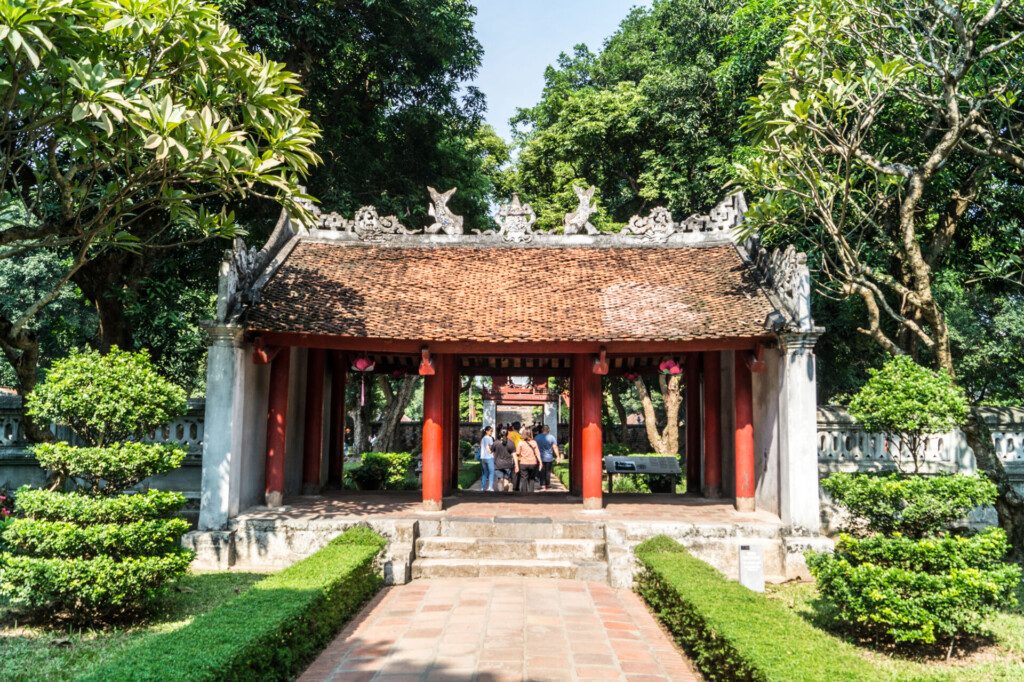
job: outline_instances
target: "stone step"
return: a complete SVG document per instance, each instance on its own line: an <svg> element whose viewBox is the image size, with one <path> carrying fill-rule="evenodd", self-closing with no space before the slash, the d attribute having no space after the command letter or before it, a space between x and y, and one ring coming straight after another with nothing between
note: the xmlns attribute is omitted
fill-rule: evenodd
<svg viewBox="0 0 1024 682"><path fill-rule="evenodd" d="M412 579L492 577L526 577L571 579L607 583L608 571L606 562L575 562L566 560L510 559L465 559L417 558L412 565Z"/></svg>
<svg viewBox="0 0 1024 682"><path fill-rule="evenodd" d="M441 520L439 536L448 537L491 538L509 540L557 539L581 539L604 540L604 523L596 521L555 521L546 517L454 517Z"/></svg>
<svg viewBox="0 0 1024 682"><path fill-rule="evenodd" d="M570 560L585 561L600 561L606 559L605 543L599 540L587 539L545 538L530 540L511 540L492 538L455 537L429 537L418 539L416 545L416 556L426 558L441 558L506 559Z"/></svg>

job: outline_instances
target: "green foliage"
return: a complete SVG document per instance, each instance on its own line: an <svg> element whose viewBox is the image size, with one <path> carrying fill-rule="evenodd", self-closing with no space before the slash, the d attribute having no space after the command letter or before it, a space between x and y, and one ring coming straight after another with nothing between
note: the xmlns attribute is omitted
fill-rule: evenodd
<svg viewBox="0 0 1024 682"><path fill-rule="evenodd" d="M481 480L482 470L482 466L479 461L464 461L460 463L458 475L459 490L469 490L475 482Z"/></svg>
<svg viewBox="0 0 1024 682"><path fill-rule="evenodd" d="M478 445L474 445L474 443L464 439L459 439L459 455L461 460L473 459L478 452Z"/></svg>
<svg viewBox="0 0 1024 682"><path fill-rule="evenodd" d="M83 526L65 521L45 521L18 517L0 532L0 544L13 554L53 558L74 558L87 559L103 555L116 559L126 559L136 556L170 554L179 547L182 535L190 529L189 522L181 518L157 519L135 521L123 524L99 524Z"/></svg>
<svg viewBox="0 0 1024 682"><path fill-rule="evenodd" d="M11 607L32 617L54 622L65 621L78 624L109 623L136 618L154 606L166 590L167 584L187 571L194 554L180 547L160 555L131 557L119 560L109 556L97 556L93 558L47 558L0 554L0 594Z"/></svg>
<svg viewBox="0 0 1024 682"><path fill-rule="evenodd" d="M836 473L822 480L820 485L831 497L834 503L845 509L852 517L852 530L886 534L899 533L912 539L943 533L950 525L963 518L975 507L994 503L997 495L996 485L983 476L954 475L922 476L881 475Z"/></svg>
<svg viewBox="0 0 1024 682"><path fill-rule="evenodd" d="M449 206L467 219L467 227L487 228L489 204L509 153L506 145L482 121L484 98L472 85L483 51L473 32L474 5L466 0L375 0L371 2L315 2L295 4L285 0L229 0L221 5L233 26L237 26L250 45L301 74L306 93L302 103L322 130L323 165L311 174L308 188L330 209L348 213L371 202L383 213L393 213L410 225L426 220L427 184L442 190L459 187Z"/></svg>
<svg viewBox="0 0 1024 682"><path fill-rule="evenodd" d="M1003 562L1009 546L1002 529L992 529L973 538L945 538L916 541L900 537L840 538L835 553L808 553L808 564L817 581L819 593L832 609L837 625L874 640L905 644L931 644L964 635L987 635L986 622L998 608L1012 607L1016 602L1015 591L1021 579L1021 567Z"/></svg>
<svg viewBox="0 0 1024 682"><path fill-rule="evenodd" d="M519 110L513 121L521 148L516 168L517 184L536 210L538 227L560 228L565 214L576 209L577 201L572 186L596 185L592 223L601 231L617 231L631 216L657 205L665 205L679 218L706 209L720 199L729 161L740 139L738 121L744 100L755 92L757 76L780 45L788 19L787 2L765 1L739 15L740 2L715 3L707 0L656 0L650 8L634 8L598 55L580 44L545 71L545 87L540 101L532 107ZM735 32L739 39L727 40Z"/></svg>
<svg viewBox="0 0 1024 682"><path fill-rule="evenodd" d="M27 413L34 418L68 426L88 444L101 446L113 442L142 437L152 430L163 426L186 411L185 392L155 372L147 353L143 351L134 353L113 348L105 355L92 351L79 351L53 364L45 379L27 398Z"/></svg>
<svg viewBox="0 0 1024 682"><path fill-rule="evenodd" d="M122 442L103 447L77 447L61 442L36 444L33 448L33 453L41 466L57 475L60 480L82 479L94 493L115 493L135 485L147 477L166 473L180 467L187 453L183 447L172 444L129 442Z"/></svg>
<svg viewBox="0 0 1024 682"><path fill-rule="evenodd" d="M687 652L707 680L765 680L798 682L844 680L877 680L879 672L851 646L817 629L784 606L727 579L709 565L693 557L674 541L663 535L644 542L634 551L643 569L635 581L635 588Z"/></svg>
<svg viewBox="0 0 1024 682"><path fill-rule="evenodd" d="M360 490L392 490L403 489L412 463L412 455L408 453L391 453L367 452L362 455L361 465L350 474Z"/></svg>
<svg viewBox="0 0 1024 682"><path fill-rule="evenodd" d="M169 518L182 507L186 500L181 492L150 490L136 494L102 497L98 497L78 492L67 493L23 487L17 491L17 512L25 518L49 521L64 521L80 525L101 524L122 524L136 521Z"/></svg>
<svg viewBox="0 0 1024 682"><path fill-rule="evenodd" d="M869 379L849 403L849 412L867 431L884 433L887 438L887 448L898 466L906 455L910 455L916 473L924 454L927 435L947 432L963 424L968 414L968 406L965 394L945 371L937 372L921 366L907 356L900 355L890 358L881 369L868 369Z"/></svg>
<svg viewBox="0 0 1024 682"><path fill-rule="evenodd" d="M209 612L198 615L191 623L179 629L154 635L86 674L82 680L158 680L162 682L215 680L290 679L298 674L309 660L334 636L340 628L381 585L382 581L374 562L385 543L381 537L363 528L350 529L313 555L258 583L238 597Z"/></svg>

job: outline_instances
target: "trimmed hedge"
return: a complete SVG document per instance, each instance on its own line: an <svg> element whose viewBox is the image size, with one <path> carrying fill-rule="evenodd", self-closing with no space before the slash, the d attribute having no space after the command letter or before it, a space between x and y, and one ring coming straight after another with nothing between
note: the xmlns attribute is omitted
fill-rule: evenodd
<svg viewBox="0 0 1024 682"><path fill-rule="evenodd" d="M187 453L184 447L173 444L126 441L102 447L82 447L63 442L40 443L33 446L33 453L42 468L50 470L62 480L80 479L86 481L93 492L116 493L133 486L150 476L166 473L180 467Z"/></svg>
<svg viewBox="0 0 1024 682"><path fill-rule="evenodd" d="M190 529L189 522L181 518L153 519L123 524L101 524L85 526L63 521L47 521L31 519L16 519L0 530L0 543L15 555L32 555L45 558L91 558L102 554L118 559L136 556L161 555L176 550L180 545L182 535Z"/></svg>
<svg viewBox="0 0 1024 682"><path fill-rule="evenodd" d="M711 566L693 557L679 543L661 535L636 547L636 555L644 569L635 581L635 589L648 603L709 680L753 680L806 682L816 680L876 680L884 675L848 645L818 630L782 605L725 578Z"/></svg>
<svg viewBox="0 0 1024 682"><path fill-rule="evenodd" d="M259 582L238 597L209 612L199 615L188 625L175 631L155 634L79 679L97 681L126 680L194 681L205 680L290 680L324 647L340 628L381 586L382 579L375 565L376 558L385 545L384 539L364 526L350 529L313 555Z"/></svg>
<svg viewBox="0 0 1024 682"><path fill-rule="evenodd" d="M67 493L23 487L16 494L18 512L22 516L33 519L55 521L64 521L81 524L124 523L147 519L167 518L174 515L186 502L185 496L178 492L150 490L143 493L104 497L97 497L75 492Z"/></svg>

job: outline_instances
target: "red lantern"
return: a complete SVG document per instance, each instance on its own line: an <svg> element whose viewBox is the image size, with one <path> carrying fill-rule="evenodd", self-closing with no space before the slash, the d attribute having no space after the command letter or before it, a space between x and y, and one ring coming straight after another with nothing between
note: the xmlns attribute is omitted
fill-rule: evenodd
<svg viewBox="0 0 1024 682"><path fill-rule="evenodd" d="M356 358L352 363L351 369L356 372L360 372L361 382L361 387L360 406L365 405L365 374L373 371L375 367L375 361L366 356Z"/></svg>

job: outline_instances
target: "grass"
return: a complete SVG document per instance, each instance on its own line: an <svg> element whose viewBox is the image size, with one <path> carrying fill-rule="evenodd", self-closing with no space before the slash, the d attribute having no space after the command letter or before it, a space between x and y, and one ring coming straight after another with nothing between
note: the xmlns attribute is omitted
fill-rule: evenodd
<svg viewBox="0 0 1024 682"><path fill-rule="evenodd" d="M481 465L479 461L475 460L461 460L458 476L459 490L467 490L471 488L473 484L481 479Z"/></svg>
<svg viewBox="0 0 1024 682"><path fill-rule="evenodd" d="M267 575L258 573L225 572L186 575L169 594L160 613L147 625L125 629L56 631L16 626L10 613L0 608L0 680L15 682L25 680L69 680L131 648L151 634L173 632L189 624L196 615L211 610L236 596Z"/></svg>
<svg viewBox="0 0 1024 682"><path fill-rule="evenodd" d="M312 555L257 583L238 597L198 616L189 624L173 632L154 634L100 666L91 668L82 679L96 682L158 680L162 682L186 681L291 679L318 654L340 628L383 583L375 561L385 544L384 539L366 527L353 527Z"/></svg>
<svg viewBox="0 0 1024 682"><path fill-rule="evenodd" d="M1024 612L1019 604L1016 609L997 613L988 623L994 637L994 642L970 652L962 652L947 663L944 659L916 659L882 653L863 647L857 647L858 653L878 667L880 677L903 680L921 680L978 682L992 680L1024 680ZM813 583L788 583L767 587L766 596L817 627L824 627L826 619L817 600L817 592ZM1018 590L1019 600L1024 604L1024 582Z"/></svg>
<svg viewBox="0 0 1024 682"><path fill-rule="evenodd" d="M636 490L635 486L629 486L633 477L620 475L613 479L613 492L622 492L646 494L653 494ZM559 479L567 490L570 488L570 481L569 466L568 462L563 462L555 465L552 471ZM675 488L676 494L684 494L686 491L686 484L685 477L681 477ZM602 490L606 490L607 486L606 481L602 485Z"/></svg>

